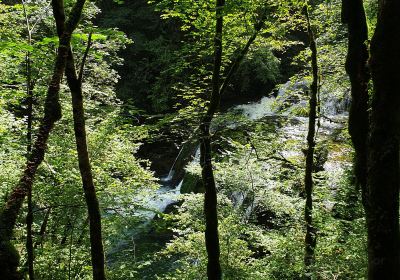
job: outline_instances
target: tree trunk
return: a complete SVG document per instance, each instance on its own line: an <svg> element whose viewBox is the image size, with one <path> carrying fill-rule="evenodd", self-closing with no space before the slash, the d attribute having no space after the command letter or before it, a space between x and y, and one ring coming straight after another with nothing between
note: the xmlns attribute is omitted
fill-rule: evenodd
<svg viewBox="0 0 400 280"><path fill-rule="evenodd" d="M214 66L212 80L212 93L210 102L207 111L200 124L200 162L202 169L202 178L205 190L204 205L204 210L206 223L205 238L206 248L208 256L207 273L208 279L218 280L222 279L222 275L219 257L220 257L220 252L218 232L217 201L217 193L212 164L210 125L212 120L220 102L220 75L222 55L222 37L224 0L216 0L216 25L214 47Z"/></svg>
<svg viewBox="0 0 400 280"><path fill-rule="evenodd" d="M27 144L27 159L28 161L32 150L32 137L33 115L33 92L34 86L32 82L32 65L31 61L30 52L28 51L26 55L26 100L26 106L27 132L26 136ZM33 220L32 197L32 191L30 188L27 195L27 204L26 229L26 244L27 256L28 274L30 280L34 280L34 253L32 231ZM25 20L27 36L27 42L31 47L32 40L30 24L26 9L25 3L23 0L22 3Z"/></svg>
<svg viewBox="0 0 400 280"><path fill-rule="evenodd" d="M70 49L66 69L65 69L68 84L71 91L73 112L75 137L76 141L79 165L82 181L84 193L88 211L90 235L91 253L93 276L93 280L102 280L106 279L105 274L105 266L104 253L102 241L101 220L101 215L99 205L96 194L88 151L86 136L84 110L82 88L82 82L81 80L83 67L81 68L81 72L78 79L76 72L74 60L72 51ZM88 46L82 62L82 66L84 65L86 57L90 47L91 35L89 35Z"/></svg>
<svg viewBox="0 0 400 280"><path fill-rule="evenodd" d="M317 113L317 98L319 87L319 73L317 59L317 48L313 32L311 26L307 6L304 10L307 22L307 26L312 60L312 72L313 80L310 89L309 114L309 119L307 139L306 165L305 174L305 190L306 194L305 215L306 228L305 243L305 253L304 260L306 271L306 278L311 279L310 273L310 268L314 263L315 258L314 253L316 242L316 231L313 225L312 215L313 203L312 195L313 191L313 180L312 175L314 167L315 132Z"/></svg>
<svg viewBox="0 0 400 280"><path fill-rule="evenodd" d="M34 280L34 253L32 232L33 218L32 192L32 189L29 188L27 196L27 207L28 207L26 219L26 239L27 259L29 279ZM28 143L27 148L27 155L28 159L32 149L32 131L33 109L33 93L30 87L28 90L27 104L28 108L27 117L27 139ZM30 85L30 82L27 84ZM30 69L30 62L29 67ZM30 71L29 76L30 78Z"/></svg>
<svg viewBox="0 0 400 280"><path fill-rule="evenodd" d="M380 0L377 26L371 42L371 51L370 66L374 88L374 92L370 122L370 136L368 140L368 179L367 183L368 189L367 195L368 261L368 279L372 280L383 279L400 279L399 208L400 167L399 162L400 93L399 75L400 59L400 0Z"/></svg>
<svg viewBox="0 0 400 280"><path fill-rule="evenodd" d="M368 28L363 4L363 0L342 0L342 22L348 25L348 50L346 62L346 71L349 76L351 84L351 92L352 100L349 115L349 133L351 137L355 151L354 168L357 184L361 187L363 206L366 207L365 199L367 175L367 142L369 126L368 105L369 96L368 95L368 83L370 79L370 74L367 64L369 56L367 44L368 36Z"/></svg>
<svg viewBox="0 0 400 280"><path fill-rule="evenodd" d="M220 88L220 96L224 93L228 86L232 78L248 51L251 45L252 45L263 26L266 17L267 9L265 9L262 14L259 20L254 26L254 32L247 42L243 49L239 52L239 54L229 67L226 77L222 83L221 87Z"/></svg>
<svg viewBox="0 0 400 280"><path fill-rule="evenodd" d="M70 18L67 24L66 30L59 39L58 53L55 64L55 68L48 88L44 109L44 116L40 124L37 138L33 146L32 151L21 179L8 197L5 205L0 214L0 262L2 265L0 272L0 279L8 280L21 278L17 271L19 257L17 252L10 242L18 215L22 206L25 196L31 191L33 182L37 169L43 160L49 135L53 128L55 123L61 118L61 107L59 101L59 92L61 80L64 72L72 33L76 27L79 21L85 0L78 0L71 12ZM55 20L59 20L58 16L64 14L63 5L63 0L54 0L52 1Z"/></svg>
<svg viewBox="0 0 400 280"><path fill-rule="evenodd" d="M35 244L34 248L36 248L39 246L41 246L44 240L46 233L48 222L50 217L51 209L53 208L49 207L45 214L44 218L41 225L39 233L39 237L36 243Z"/></svg>
<svg viewBox="0 0 400 280"><path fill-rule="evenodd" d="M210 125L215 113L219 106L221 96L225 91L229 83L238 67L263 26L267 9L263 13L260 19L255 25L255 30L253 34L248 40L243 49L241 50L228 69L227 75L222 83L220 81L220 72L222 56L222 39L223 17L222 10L225 4L224 0L217 0L216 5L216 28L214 48L214 66L212 82L212 94L208 109L200 124L200 162L202 169L202 179L205 190L204 211L206 219L206 230L205 234L208 257L207 274L209 279L222 279L222 274L219 259L220 254L218 232L217 203L217 194L215 181L212 164Z"/></svg>

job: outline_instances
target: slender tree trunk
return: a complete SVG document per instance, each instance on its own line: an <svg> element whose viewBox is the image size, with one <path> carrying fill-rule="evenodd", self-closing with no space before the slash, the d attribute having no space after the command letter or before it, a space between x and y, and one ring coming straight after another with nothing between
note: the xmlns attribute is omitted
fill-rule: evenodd
<svg viewBox="0 0 400 280"><path fill-rule="evenodd" d="M257 37L264 24L266 16L267 10L268 9L265 9L262 14L259 20L255 25L254 27L254 31L252 35L248 40L246 44L242 50L241 50L236 58L230 66L228 70L227 74L220 88L220 97L224 93L228 86L233 76L240 65L245 56L248 52L251 46Z"/></svg>
<svg viewBox="0 0 400 280"><path fill-rule="evenodd" d="M374 92L370 122L370 136L368 140L368 179L367 183L368 189L367 195L368 259L368 279L373 280L382 279L389 280L400 279L400 261L399 204L400 170L399 157L400 99L399 71L400 67L400 0L380 0L377 26L371 42L371 51L370 66L374 88Z"/></svg>
<svg viewBox="0 0 400 280"><path fill-rule="evenodd" d="M39 237L36 243L35 244L34 248L37 248L37 246L41 246L44 240L46 234L48 222L50 217L51 209L52 209L50 206L49 208L46 212L40 228L39 235Z"/></svg>
<svg viewBox="0 0 400 280"><path fill-rule="evenodd" d="M208 109L200 124L200 162L202 169L202 178L205 190L204 205L204 209L206 224L205 236L206 248L208 256L207 273L208 279L218 280L222 279L222 275L219 257L220 257L220 251L218 231L217 202L217 193L212 164L210 125L212 120L220 102L220 75L222 55L222 40L223 18L223 9L225 4L224 0L216 0L216 25L214 47L214 66L212 80L212 94Z"/></svg>
<svg viewBox="0 0 400 280"><path fill-rule="evenodd" d="M30 52L27 52L26 57L26 100L27 136L26 134L27 142L27 160L29 160L29 157L32 151L32 136L33 114L33 93L32 72L32 68L31 61ZM27 203L26 230L26 244L27 256L28 274L30 280L34 280L34 253L32 231L33 220L32 199L32 191L30 188L27 195ZM27 42L31 47L32 40L30 24L26 9L25 3L26 2L22 1L26 27L27 37Z"/></svg>
<svg viewBox="0 0 400 280"><path fill-rule="evenodd" d="M230 66L225 79L221 84L220 79L220 74L222 55L223 8L225 4L224 0L217 0L216 5L216 28L214 46L214 66L212 82L212 94L208 109L200 124L200 162L202 169L202 179L205 189L204 210L206 221L206 230L205 235L208 258L207 273L208 279L222 279L222 273L219 259L220 253L218 231L217 202L217 194L215 181L212 164L211 141L210 128L211 122L219 106L221 96L225 91L229 83L238 67L262 28L265 20L266 10L263 13L260 19L255 25L255 30L253 34L248 40L244 47Z"/></svg>
<svg viewBox="0 0 400 280"><path fill-rule="evenodd" d="M61 107L59 101L59 92L61 80L64 72L72 33L76 27L79 21L85 0L78 0L71 12L71 15L67 23L66 31L60 37L59 42L58 53L55 64L55 68L48 88L44 109L44 116L40 124L37 138L32 148L32 151L21 179L8 197L7 201L0 214L0 262L2 265L0 272L0 279L8 280L11 279L19 279L20 275L17 272L19 257L17 252L10 242L18 215L22 206L25 196L31 191L33 182L37 169L43 160L49 135L53 128L55 123L61 118ZM57 22L59 14L64 14L63 0L52 0L54 15Z"/></svg>
<svg viewBox="0 0 400 280"><path fill-rule="evenodd" d="M351 84L351 94L352 98L349 116L349 130L355 151L354 168L354 172L356 177L357 183L361 188L364 208L366 207L365 198L366 193L367 171L367 142L369 126L368 105L369 96L368 95L368 83L370 79L370 74L367 64L369 56L367 44L368 36L368 28L363 4L363 0L342 0L342 22L348 25L348 50L346 62L346 71L349 76Z"/></svg>
<svg viewBox="0 0 400 280"><path fill-rule="evenodd" d="M34 253L32 232L33 218L32 192L32 189L29 188L27 196L27 207L28 209L26 219L26 229L27 233L26 239L27 259L29 279L34 280ZM28 160L32 150L32 136L33 114L33 88L31 80L31 65L30 54L28 51L26 60L27 74L27 99L26 97L27 105L27 136L26 134L27 142L27 156ZM30 45L30 38L29 43Z"/></svg>
<svg viewBox="0 0 400 280"><path fill-rule="evenodd" d="M102 280L106 279L105 274L105 266L104 253L102 241L101 220L101 215L99 205L96 194L88 151L86 136L84 110L82 88L82 84L83 66L90 48L91 42L91 35L89 35L88 45L82 63L81 71L78 78L75 67L75 65L72 51L70 49L66 69L65 69L68 84L71 91L73 112L75 137L76 141L79 165L82 181L84 193L88 211L90 234L91 254L93 274L93 280Z"/></svg>
<svg viewBox="0 0 400 280"><path fill-rule="evenodd" d="M313 200L312 196L313 192L313 180L312 175L314 167L314 154L316 130L317 106L317 98L319 86L318 87L319 73L317 59L317 48L313 32L311 26L307 6L304 10L307 22L307 26L312 60L312 73L313 79L310 90L309 113L309 119L307 139L306 165L305 174L305 190L306 194L305 215L306 228L305 243L305 252L304 261L306 269L307 278L311 279L310 272L310 268L314 263L315 258L314 253L316 242L316 231L313 225L312 213L313 205Z"/></svg>

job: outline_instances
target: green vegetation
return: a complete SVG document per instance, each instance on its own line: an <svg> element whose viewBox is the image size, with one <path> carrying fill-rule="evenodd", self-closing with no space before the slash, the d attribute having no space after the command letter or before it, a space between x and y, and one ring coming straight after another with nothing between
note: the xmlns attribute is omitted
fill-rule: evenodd
<svg viewBox="0 0 400 280"><path fill-rule="evenodd" d="M315 1L293 0L159 0L155 1L77 0L0 0L0 280L127 279L225 279L229 280L294 279L342 279L397 280L400 276L399 197L400 182L399 123L400 89L397 83L400 66L400 5L394 0Z"/></svg>

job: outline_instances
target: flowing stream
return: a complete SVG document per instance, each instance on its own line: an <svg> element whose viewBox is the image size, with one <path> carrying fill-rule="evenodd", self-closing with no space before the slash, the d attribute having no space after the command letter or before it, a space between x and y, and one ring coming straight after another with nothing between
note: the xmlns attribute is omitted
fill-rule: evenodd
<svg viewBox="0 0 400 280"><path fill-rule="evenodd" d="M138 228L132 229L127 232L132 241L121 241L113 247L110 254L118 253L122 248L130 247L130 242L147 247L158 243L160 246L169 240L170 236L163 237L152 231L151 222L157 218L157 213L163 213L168 211L168 206L178 203L183 182L183 173L181 169L188 164L199 164L200 154L199 147L190 142L184 153L185 145L181 148L168 173L165 177L159 178L160 188L150 194L145 194L140 200L146 209L137 210L135 215L142 218L143 222ZM284 125L278 128L278 137L282 137L282 142L288 139L304 143L307 134L308 118L304 117L292 116L299 110L306 109L308 105L305 100L291 100L288 92L296 90L304 91L305 83L298 83L293 85L287 83L282 85L276 96L264 97L256 102L234 106L227 113L234 113L237 117L232 121L222 124L231 129L239 128L243 117L251 121L273 121L282 117L287 120ZM333 137L336 130L344 126L347 118L345 111L348 101L344 100L338 101L333 98L325 98L326 102L321 111L324 117L319 119L318 138L322 136ZM344 151L329 151L327 158L322 167L328 176L327 183L334 194L344 171L344 165L340 158ZM301 149L283 151L282 155L286 158L301 156ZM245 198L242 193L232 194L235 204L241 204ZM332 209L333 205L330 201L325 201L326 209ZM289 105L282 109L282 104L286 99ZM189 160L183 161L189 155ZM270 182L272 187L275 182ZM142 247L142 251L147 249Z"/></svg>
<svg viewBox="0 0 400 280"><path fill-rule="evenodd" d="M306 136L307 130L308 118L292 116L295 111L304 108L306 109L308 105L304 100L292 103L284 110L281 109L279 104L283 103L291 97L290 93L294 91L303 91L308 86L303 82L294 83L288 82L281 86L276 97L272 96L263 97L259 101L235 106L229 111L238 111L244 116L251 120L255 121L267 116L285 117L295 121L290 122L281 129L286 137L295 140L304 140ZM326 96L321 111L325 118L321 118L319 122L320 124L317 133L322 134L329 135L337 128L342 126L346 120L347 116L346 110L349 102L347 99L338 100L333 97ZM161 186L157 192L157 196L153 200L149 201L149 206L157 212L164 212L168 205L172 204L178 201L183 180L182 178L178 184L171 184L174 180L175 169L177 161L181 159L183 147L179 153L166 177L160 178ZM339 163L327 160L324 165L324 170L334 173L341 167ZM199 149L198 146L192 160L192 164L199 164ZM283 156L292 156L293 151L285 151ZM229 128L235 128L238 123L232 123ZM154 217L154 214L149 217Z"/></svg>

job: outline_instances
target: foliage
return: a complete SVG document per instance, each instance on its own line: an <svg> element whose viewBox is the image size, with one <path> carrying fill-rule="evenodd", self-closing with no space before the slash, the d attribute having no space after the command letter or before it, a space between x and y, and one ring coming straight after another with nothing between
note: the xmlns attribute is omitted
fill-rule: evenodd
<svg viewBox="0 0 400 280"><path fill-rule="evenodd" d="M91 33L92 43L83 71L83 86L89 149L97 194L100 202L109 279L205 279L207 258L204 243L203 199L198 156L185 167L186 176L178 189L168 190L168 182L159 182L150 168L151 162L137 156L141 145L171 143L179 149L188 146L187 159L195 149L196 128L210 93L215 12L212 2L203 0L119 1L109 1L86 4L82 22L73 35L72 47L79 70ZM262 110L263 116L255 120L245 115L240 106L217 114L212 124L213 163L217 183L221 261L225 279L299 279L303 278L304 230L303 214L304 204L303 171L308 92L310 80L309 53L304 35L303 1L236 0L227 2L224 10L223 59L223 79L229 67L254 31L254 25L263 18L264 27L233 77L222 103L230 105L263 95L269 98ZM315 265L312 269L313 279L362 279L366 273L366 238L364 214L351 170L352 151L345 125L346 117L336 115L346 112L349 99L349 82L344 69L347 44L345 29L340 21L340 0L310 2L312 25L317 38L321 81L320 95L321 111L316 150L314 212L318 236ZM34 136L38 125L58 42L48 1L32 0L27 2L3 1L0 5L0 197L4 201L12 187L16 184L26 160L27 62L29 57L34 104ZM37 279L91 279L90 247L87 216L74 139L71 100L65 81L61 86L63 116L50 138L44 163L39 168L33 191L35 270ZM21 256L21 272L26 273L25 220L27 210L25 204L13 240ZM377 7L375 1L364 1L371 35L375 27ZM180 187L183 194L164 210L158 204L163 191L177 193ZM164 151L159 160L173 161L174 151ZM30 24L31 41L26 26L26 18ZM65 8L70 9L73 2L68 0Z"/></svg>
<svg viewBox="0 0 400 280"><path fill-rule="evenodd" d="M302 211L304 205L302 184L303 164L302 145L303 137L292 139L294 131L304 131L304 123L281 121L274 124L263 118L262 120L243 125L243 120L233 129L225 128L218 133L214 142L219 148L219 152L216 156L215 171L219 194L218 204L221 253L221 262L224 273L224 279L300 279L304 273L302 264L304 230ZM315 197L315 216L318 233L317 260L314 271L316 279L361 279L365 274L365 237L363 213L360 201L360 194L354 190L352 175L348 171L352 159L347 157L349 146L347 133L339 128L325 130L322 134L321 144L330 147L328 156L322 164L327 167L314 175L317 183ZM204 219L202 209L203 196L199 194L187 194L182 196L183 203L174 214L163 217L171 224L175 237L153 261L170 263L170 271L163 270L158 273L158 279L201 279L205 277L206 265L206 254L204 246ZM188 166L187 171L197 175L201 171L195 160ZM342 134L342 138L338 138L337 133Z"/></svg>
<svg viewBox="0 0 400 280"><path fill-rule="evenodd" d="M157 183L145 161L137 160L134 155L142 140L147 137L147 129L143 127L129 127L121 117L121 104L115 96L115 85L120 77L114 68L123 62L116 53L131 42L122 32L115 29L98 28L91 23L99 10L90 2L85 9L85 15L81 25L73 35L72 48L76 56L79 70L88 39L88 33L92 33L92 44L83 72L83 88L85 99L89 148L97 192L103 216L103 229L107 237L105 241L107 251L111 251L120 241L119 235L128 227L136 225L145 218L137 214L138 209L144 209L143 202L137 198L143 196L143 192L150 193L157 187ZM50 138L44 163L38 170L33 191L34 217L35 270L38 279L65 279L69 278L90 279L91 271L87 216L78 164L73 129L71 98L68 88L64 83L61 88L63 116ZM34 132L37 128L37 119L41 117L43 100L58 42L54 34L54 26L48 4L42 1L32 1L23 6L18 4L10 6L1 4L1 26L13 32L1 32L2 39L0 49L2 68L0 99L0 143L2 156L0 172L1 183L0 194L4 199L8 191L16 184L25 161L26 141L25 105L26 93L26 59L29 55L32 67L31 73L34 84ZM15 243L23 258L21 263L26 262L24 213L15 232ZM31 27L32 41L28 41L25 28L24 7ZM128 219L130 213L136 214Z"/></svg>

